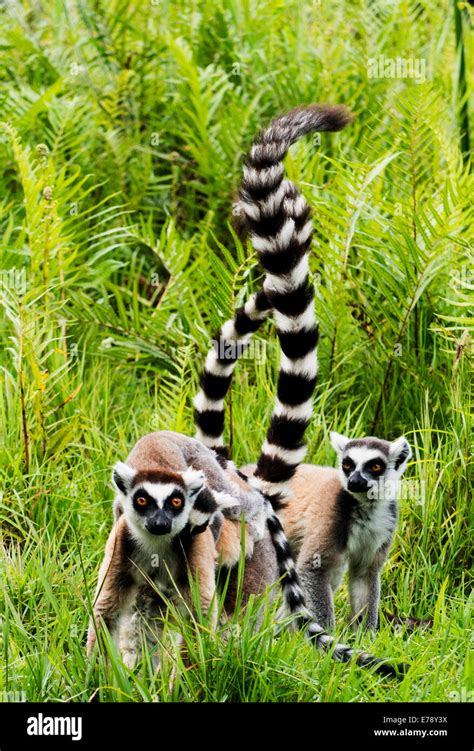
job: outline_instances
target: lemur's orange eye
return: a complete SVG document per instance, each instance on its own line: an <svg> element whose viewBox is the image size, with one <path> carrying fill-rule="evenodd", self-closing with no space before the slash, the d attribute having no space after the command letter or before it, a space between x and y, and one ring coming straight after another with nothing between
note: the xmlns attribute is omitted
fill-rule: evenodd
<svg viewBox="0 0 474 751"><path fill-rule="evenodd" d="M175 497L171 499L171 503L172 507L176 509L180 509L181 508L183 504L183 500L182 499L178 497Z"/></svg>
<svg viewBox="0 0 474 751"><path fill-rule="evenodd" d="M136 503L138 506L143 508L148 505L148 500L144 497L139 497L136 499Z"/></svg>
<svg viewBox="0 0 474 751"><path fill-rule="evenodd" d="M351 464L349 461L343 461L342 464L342 468L347 471L350 470L352 465Z"/></svg>
<svg viewBox="0 0 474 751"><path fill-rule="evenodd" d="M377 463L372 464L371 467L371 471L374 472L379 472L382 470L382 466L381 464L376 462Z"/></svg>

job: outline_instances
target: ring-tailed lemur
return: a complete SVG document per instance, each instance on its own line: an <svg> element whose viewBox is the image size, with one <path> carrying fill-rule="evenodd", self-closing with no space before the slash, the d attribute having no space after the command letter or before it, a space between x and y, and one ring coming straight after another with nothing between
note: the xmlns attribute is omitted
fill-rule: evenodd
<svg viewBox="0 0 474 751"><path fill-rule="evenodd" d="M170 431L161 431L144 436L139 440L126 460L115 465L112 478L116 491L114 506L115 522L106 545L106 553L101 568L88 635L88 653L93 652L97 629L104 623L112 636L119 634L121 651L127 664L133 665L140 636L140 626L144 616L149 629L154 631L155 640L159 637L160 623L150 616L164 614L165 602L161 595L175 601L178 607L190 605L188 571L198 578L201 607L205 613L212 604L215 611L215 565L217 556L214 537L208 527L213 516L221 509L226 508L234 518L244 515L247 521L248 539L246 543L250 555L253 542L261 536L261 523L264 507L263 496L236 476L232 482L232 472L221 467L214 452L196 440Z"/></svg>
<svg viewBox="0 0 474 751"><path fill-rule="evenodd" d="M313 414L312 397L316 381L318 332L314 311L314 292L309 277L308 257L312 234L309 206L293 183L283 178L283 159L292 143L300 136L313 130L339 130L352 120L347 108L316 106L299 108L275 120L260 136L252 147L244 168L244 180L235 212L250 235L253 246L266 273L263 288L238 310L234 318L223 325L214 348L208 354L199 392L195 399L196 436L207 446L225 455L224 430L224 399L238 358L253 334L273 309L282 353L278 381L277 398L269 430L254 474L248 481L267 498L267 526L275 549L284 597L290 612L297 615L299 623L306 626L306 634L320 646L333 649L334 658L343 661L351 660L355 653L350 647L336 642L309 613L286 536L276 511L282 507L291 490L291 481L305 454L304 434ZM394 674L398 669L371 655L360 653L355 656L359 666L376 666L381 673ZM253 580L254 566L251 561L247 565Z"/></svg>
<svg viewBox="0 0 474 751"><path fill-rule="evenodd" d="M373 437L352 440L333 432L330 439L340 461L339 470L331 467L308 465L299 465L292 482L292 493L280 515L293 552L296 556L297 568L310 610L322 626L331 630L335 626L333 597L347 568L349 572L349 589L351 610L354 626L363 621L367 628L377 629L380 592L380 573L389 553L398 519L398 500L401 478L411 454L411 450L404 436L392 442ZM252 473L252 466L242 470Z"/></svg>

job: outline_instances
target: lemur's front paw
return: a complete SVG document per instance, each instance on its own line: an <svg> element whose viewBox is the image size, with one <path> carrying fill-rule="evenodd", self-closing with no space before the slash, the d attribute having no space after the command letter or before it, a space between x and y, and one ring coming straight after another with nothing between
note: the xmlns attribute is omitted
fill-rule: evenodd
<svg viewBox="0 0 474 751"><path fill-rule="evenodd" d="M356 631L360 628L373 635L374 637L379 628L378 620L374 620L368 617L366 613L357 614L357 615L350 619L350 624L353 630Z"/></svg>
<svg viewBox="0 0 474 751"><path fill-rule="evenodd" d="M231 509L235 513L239 512L240 506L240 500L228 493L219 491L211 491L212 495L217 503L219 510L227 509Z"/></svg>

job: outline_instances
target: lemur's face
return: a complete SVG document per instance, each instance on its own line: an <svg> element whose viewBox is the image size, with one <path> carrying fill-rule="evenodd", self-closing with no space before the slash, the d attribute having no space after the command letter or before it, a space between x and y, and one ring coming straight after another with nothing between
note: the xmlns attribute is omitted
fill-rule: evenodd
<svg viewBox="0 0 474 751"><path fill-rule="evenodd" d="M138 532L145 535L160 536L168 535L173 537L181 532L187 523L196 498L204 488L205 480L203 472L189 469L182 473L173 473L165 471L138 471L119 461L115 466L112 475L112 481L121 498L124 515L128 523Z"/></svg>
<svg viewBox="0 0 474 751"><path fill-rule="evenodd" d="M366 499L374 501L395 499L399 493L400 480L411 454L411 450L404 436L392 442L372 437L352 440L337 433L331 433L331 442L339 457L340 465L340 475L344 488L359 499Z"/></svg>

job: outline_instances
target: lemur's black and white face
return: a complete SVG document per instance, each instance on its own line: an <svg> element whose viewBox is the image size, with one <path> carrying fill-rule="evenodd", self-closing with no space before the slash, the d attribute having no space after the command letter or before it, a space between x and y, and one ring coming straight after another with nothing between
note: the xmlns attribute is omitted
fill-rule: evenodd
<svg viewBox="0 0 474 751"><path fill-rule="evenodd" d="M369 500L395 499L398 495L401 477L411 456L411 449L405 438L401 437L392 442L372 437L352 440L342 435L331 432L331 442L338 455L340 463L340 475L344 488L359 499L367 498Z"/></svg>
<svg viewBox="0 0 474 751"><path fill-rule="evenodd" d="M113 469L112 481L121 498L121 503L126 520L135 531L141 534L157 536L167 535L174 537L184 529L188 521L197 497L205 487L204 473L190 468L182 473L162 471L138 471L119 461Z"/></svg>

